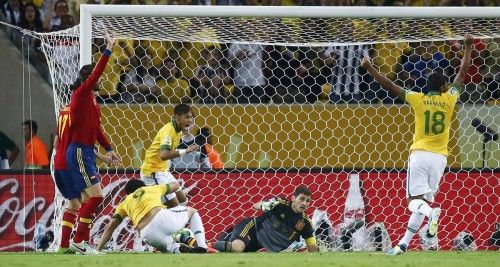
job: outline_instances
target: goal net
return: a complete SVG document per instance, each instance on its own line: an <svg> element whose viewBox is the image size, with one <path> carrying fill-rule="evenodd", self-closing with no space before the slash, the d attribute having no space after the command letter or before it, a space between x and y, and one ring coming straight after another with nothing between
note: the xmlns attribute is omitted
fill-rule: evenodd
<svg viewBox="0 0 500 267"><path fill-rule="evenodd" d="M42 35L42 48L48 60L52 77L56 112L69 102L69 86L76 79L79 65L95 62L105 47L103 39L105 29L115 32L118 39L100 85L98 100L101 104L102 124L114 147L123 160L123 171L99 165L106 199L91 231L91 243L96 244L115 207L123 197L121 190L128 179L136 178L145 153L160 127L171 120L174 106L179 103L191 103L196 116L192 134L219 152L223 167L214 161L207 169L200 162L208 157L203 152L194 164L174 164L174 175L182 181L191 206L199 210L205 225L207 239L212 240L243 218L260 214L251 208L254 202L279 195L290 197L295 187L305 183L312 191L314 200L307 214L324 214L315 218L315 223L325 234L320 238L326 249L381 250L393 244L403 236L409 216L405 198L406 167L413 133L413 115L410 107L380 87L359 65L362 57L367 53L381 72L399 85L413 91L426 92L425 81L428 75L435 72L443 73L452 81L458 70L463 48L463 37L467 32L475 37L472 61L451 127L448 163L436 200L444 211L437 240L413 239L411 248L452 248L454 239L461 232L471 233L479 249L485 249L494 223L498 217L498 167L500 163L500 150L498 141L487 141L483 154L483 135L470 124L475 117L495 131L499 129L499 20L497 8L429 8L249 7L145 6L82 6L81 26ZM124 222L112 238L110 250L145 250L144 246L129 222ZM53 223L58 230L63 206L57 206ZM197 133L202 128L209 128L210 138Z"/></svg>

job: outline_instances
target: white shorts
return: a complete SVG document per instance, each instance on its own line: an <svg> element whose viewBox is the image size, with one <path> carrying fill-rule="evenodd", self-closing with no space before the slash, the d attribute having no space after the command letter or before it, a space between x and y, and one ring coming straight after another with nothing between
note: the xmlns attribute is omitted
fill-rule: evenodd
<svg viewBox="0 0 500 267"><path fill-rule="evenodd" d="M145 184L149 186L149 185L168 184L177 181L173 175L170 172L166 171L157 171L150 175L145 175L141 173L141 179ZM175 191L166 195L166 200L170 200L176 197Z"/></svg>
<svg viewBox="0 0 500 267"><path fill-rule="evenodd" d="M158 212L150 223L140 231L140 236L144 241L162 252L174 252L176 246L171 236L175 232L183 229L188 222L188 209L184 206L179 206L169 209L163 208Z"/></svg>
<svg viewBox="0 0 500 267"><path fill-rule="evenodd" d="M447 163L447 157L444 155L426 151L416 150L410 153L408 165L406 192L407 197L411 197L423 195L424 199L430 202L434 202L434 197L438 190L440 181L444 173Z"/></svg>

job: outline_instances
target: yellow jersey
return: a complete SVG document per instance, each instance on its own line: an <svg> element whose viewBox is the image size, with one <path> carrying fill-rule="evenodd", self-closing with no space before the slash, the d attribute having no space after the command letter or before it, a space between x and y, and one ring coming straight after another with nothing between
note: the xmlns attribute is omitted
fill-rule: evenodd
<svg viewBox="0 0 500 267"><path fill-rule="evenodd" d="M177 129L175 118L172 118L172 121L161 128L158 132L149 148L146 152L145 158L143 163L141 167L141 175L150 175L155 172L160 171L165 171L169 169L170 165L170 160L163 161L160 157L160 151L164 149L168 150L173 151L179 146L181 139L182 133L181 129Z"/></svg>
<svg viewBox="0 0 500 267"><path fill-rule="evenodd" d="M137 226L141 219L151 210L156 207L165 207L161 202L161 197L166 194L170 192L170 188L168 184L160 184L162 185L146 186L142 187L136 190L131 194L127 195L123 201L117 206L115 211L114 218L121 220L128 216L131 220L134 226Z"/></svg>
<svg viewBox="0 0 500 267"><path fill-rule="evenodd" d="M161 91L162 91L161 102L168 103L182 103L183 99L191 95L191 90L188 81L183 79L173 78L169 80L161 79L157 80L156 84Z"/></svg>
<svg viewBox="0 0 500 267"><path fill-rule="evenodd" d="M448 152L449 133L452 115L454 111L454 107L460 95L461 85L452 84L449 90L444 93L431 92L427 94L419 93L408 90L402 90L402 99L412 107L415 118L415 126L414 130L413 143L410 148L411 151L416 150L423 150L447 156Z"/></svg>

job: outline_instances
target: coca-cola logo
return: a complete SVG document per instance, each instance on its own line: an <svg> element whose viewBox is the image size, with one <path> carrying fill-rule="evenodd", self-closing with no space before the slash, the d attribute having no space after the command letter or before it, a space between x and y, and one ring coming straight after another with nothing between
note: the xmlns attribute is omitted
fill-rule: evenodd
<svg viewBox="0 0 500 267"><path fill-rule="evenodd" d="M0 238L5 236L14 234L20 237L21 242L4 246L0 246L0 251L20 247L25 247L32 248L32 238L36 223L38 222L48 228L51 224L51 219L53 216L54 206L52 201L48 201L46 197L39 195L33 189L31 195L26 195L28 190L21 188L18 179L14 178L8 178L0 181Z"/></svg>

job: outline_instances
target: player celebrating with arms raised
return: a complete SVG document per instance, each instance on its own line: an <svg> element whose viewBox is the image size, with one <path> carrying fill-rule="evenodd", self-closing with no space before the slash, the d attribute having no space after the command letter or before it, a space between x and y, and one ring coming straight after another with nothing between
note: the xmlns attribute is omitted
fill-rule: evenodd
<svg viewBox="0 0 500 267"><path fill-rule="evenodd" d="M107 46L94 69L92 65L86 65L81 68L79 72L79 76L71 88L73 91L70 103L70 110L71 122L70 126L71 132L70 144L67 149L66 157L68 166L73 175L78 176L73 185L83 195L88 196L87 201L80 208L78 213L79 217L79 221L75 235L70 245L70 249L83 254L96 254L100 253L88 244L90 228L96 212L97 208L103 200L103 195L97 170L96 162L95 147L96 141L109 152L107 155L113 164L117 164L121 161L117 154L112 150L110 143L104 135L100 122L100 110L96 100L95 95L98 90L97 84L108 62L115 39L106 32Z"/></svg>
<svg viewBox="0 0 500 267"><path fill-rule="evenodd" d="M412 213L409 220L407 229L404 236L396 246L387 253L391 255L403 254L406 250L413 236L419 229L426 216L429 220L428 236L432 237L437 234L439 216L441 212L440 208L431 208L428 203L433 202L439 186L440 180L444 172L447 162L449 134L452 115L462 87L464 78L470 65L473 39L470 35L465 35L465 51L459 71L449 89L446 87L447 79L444 75L436 73L431 74L427 80L428 94L414 92L400 87L376 70L368 56L364 58L361 64L373 77L383 87L402 99L412 107L415 118L415 130L408 164L407 183L406 191L409 209Z"/></svg>

